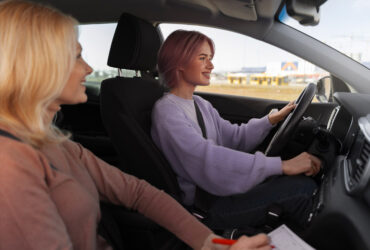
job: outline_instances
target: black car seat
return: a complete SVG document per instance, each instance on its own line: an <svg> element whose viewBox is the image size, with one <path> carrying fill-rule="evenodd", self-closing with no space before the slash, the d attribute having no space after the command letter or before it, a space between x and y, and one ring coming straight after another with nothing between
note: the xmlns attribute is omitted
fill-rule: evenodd
<svg viewBox="0 0 370 250"><path fill-rule="evenodd" d="M156 187L165 191L177 200L181 201L181 192L175 174L164 156L153 142L150 135L151 119L151 111L154 104L163 94L165 90L151 74L155 71L158 50L161 44L161 38L157 30L151 23L131 15L124 13L120 18L113 39L108 60L108 65L115 68L134 70L144 76L128 77L120 76L104 80L101 85L101 115L105 127L119 156L120 168L126 172L146 180Z"/></svg>
<svg viewBox="0 0 370 250"><path fill-rule="evenodd" d="M163 190L179 201L181 200L181 192L174 172L163 155L154 144L150 137L151 117L151 111L154 104L163 94L165 90L151 74L156 68L157 53L161 43L160 37L155 27L150 23L129 14L123 13L120 18L113 38L108 60L108 65L118 69L134 70L145 76L127 77L119 76L105 80L101 83L100 94L101 117L105 128L118 155L119 161L118 167L125 172L146 180L158 188ZM117 241L117 233L111 229L112 221L118 222L121 233L129 249L188 249L185 245L171 234L140 214L110 205L102 204L102 214L106 219L101 228L106 239L111 239L112 245Z"/></svg>

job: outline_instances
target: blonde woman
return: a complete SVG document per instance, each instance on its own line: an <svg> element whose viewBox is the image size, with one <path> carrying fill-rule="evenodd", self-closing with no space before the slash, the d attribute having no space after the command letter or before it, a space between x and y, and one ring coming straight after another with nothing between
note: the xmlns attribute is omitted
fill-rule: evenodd
<svg viewBox="0 0 370 250"><path fill-rule="evenodd" d="M54 9L33 3L20 1L2 1L0 5L0 127L0 249L112 249L104 239L97 235L97 225L100 219L99 201L105 201L137 210L169 230L194 249L212 249L216 247L210 240L215 237L210 230L195 219L168 195L145 182L126 174L102 161L80 145L71 141L52 124L52 119L62 104L74 104L86 102L87 98L83 82L92 69L81 57L81 47L77 40L76 20ZM251 238L243 237L230 249L270 249L266 235L259 235Z"/></svg>

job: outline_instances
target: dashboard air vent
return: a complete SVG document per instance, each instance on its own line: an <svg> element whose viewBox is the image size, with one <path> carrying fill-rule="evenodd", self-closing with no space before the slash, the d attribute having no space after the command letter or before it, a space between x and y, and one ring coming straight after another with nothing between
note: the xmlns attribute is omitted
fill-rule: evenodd
<svg viewBox="0 0 370 250"><path fill-rule="evenodd" d="M352 146L350 152L346 161L344 161L345 166L344 171L345 185L348 192L352 194L360 194L364 192L370 182L370 123L370 114L365 117L361 117L358 122L360 129Z"/></svg>
<svg viewBox="0 0 370 250"><path fill-rule="evenodd" d="M363 175L363 173L364 171L370 155L370 143L366 140L365 140L360 154L358 158L355 161L354 172L353 170L352 176L354 183L358 183Z"/></svg>

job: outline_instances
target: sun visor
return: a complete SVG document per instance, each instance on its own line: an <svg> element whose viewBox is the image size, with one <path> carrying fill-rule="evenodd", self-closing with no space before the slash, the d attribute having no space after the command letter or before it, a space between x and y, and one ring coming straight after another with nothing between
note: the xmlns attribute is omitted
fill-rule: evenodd
<svg viewBox="0 0 370 250"><path fill-rule="evenodd" d="M251 21L257 21L257 14L255 6L254 0L208 0L201 1L195 0L167 0L166 3L173 5L179 5L190 8L195 9L199 11L207 12L214 15L221 13L227 16L244 20Z"/></svg>
<svg viewBox="0 0 370 250"><path fill-rule="evenodd" d="M232 17L249 21L256 21L257 19L257 15L254 0L236 0L231 1L219 0L211 0L211 1L219 10L221 12L225 15Z"/></svg>

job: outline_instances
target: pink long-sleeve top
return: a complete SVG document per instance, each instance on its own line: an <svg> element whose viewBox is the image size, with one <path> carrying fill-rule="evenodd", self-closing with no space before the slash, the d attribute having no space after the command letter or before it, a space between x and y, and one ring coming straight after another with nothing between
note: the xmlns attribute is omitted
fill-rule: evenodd
<svg viewBox="0 0 370 250"><path fill-rule="evenodd" d="M106 201L136 210L171 231L190 246L199 250L211 231L199 222L168 195L152 186L146 182L124 173L101 160L80 145L69 140L59 144L48 145L38 150L22 142L0 136L0 249L89 249L112 249L103 239L97 235L97 225L100 219L99 200ZM52 168L50 162L56 169Z"/></svg>

